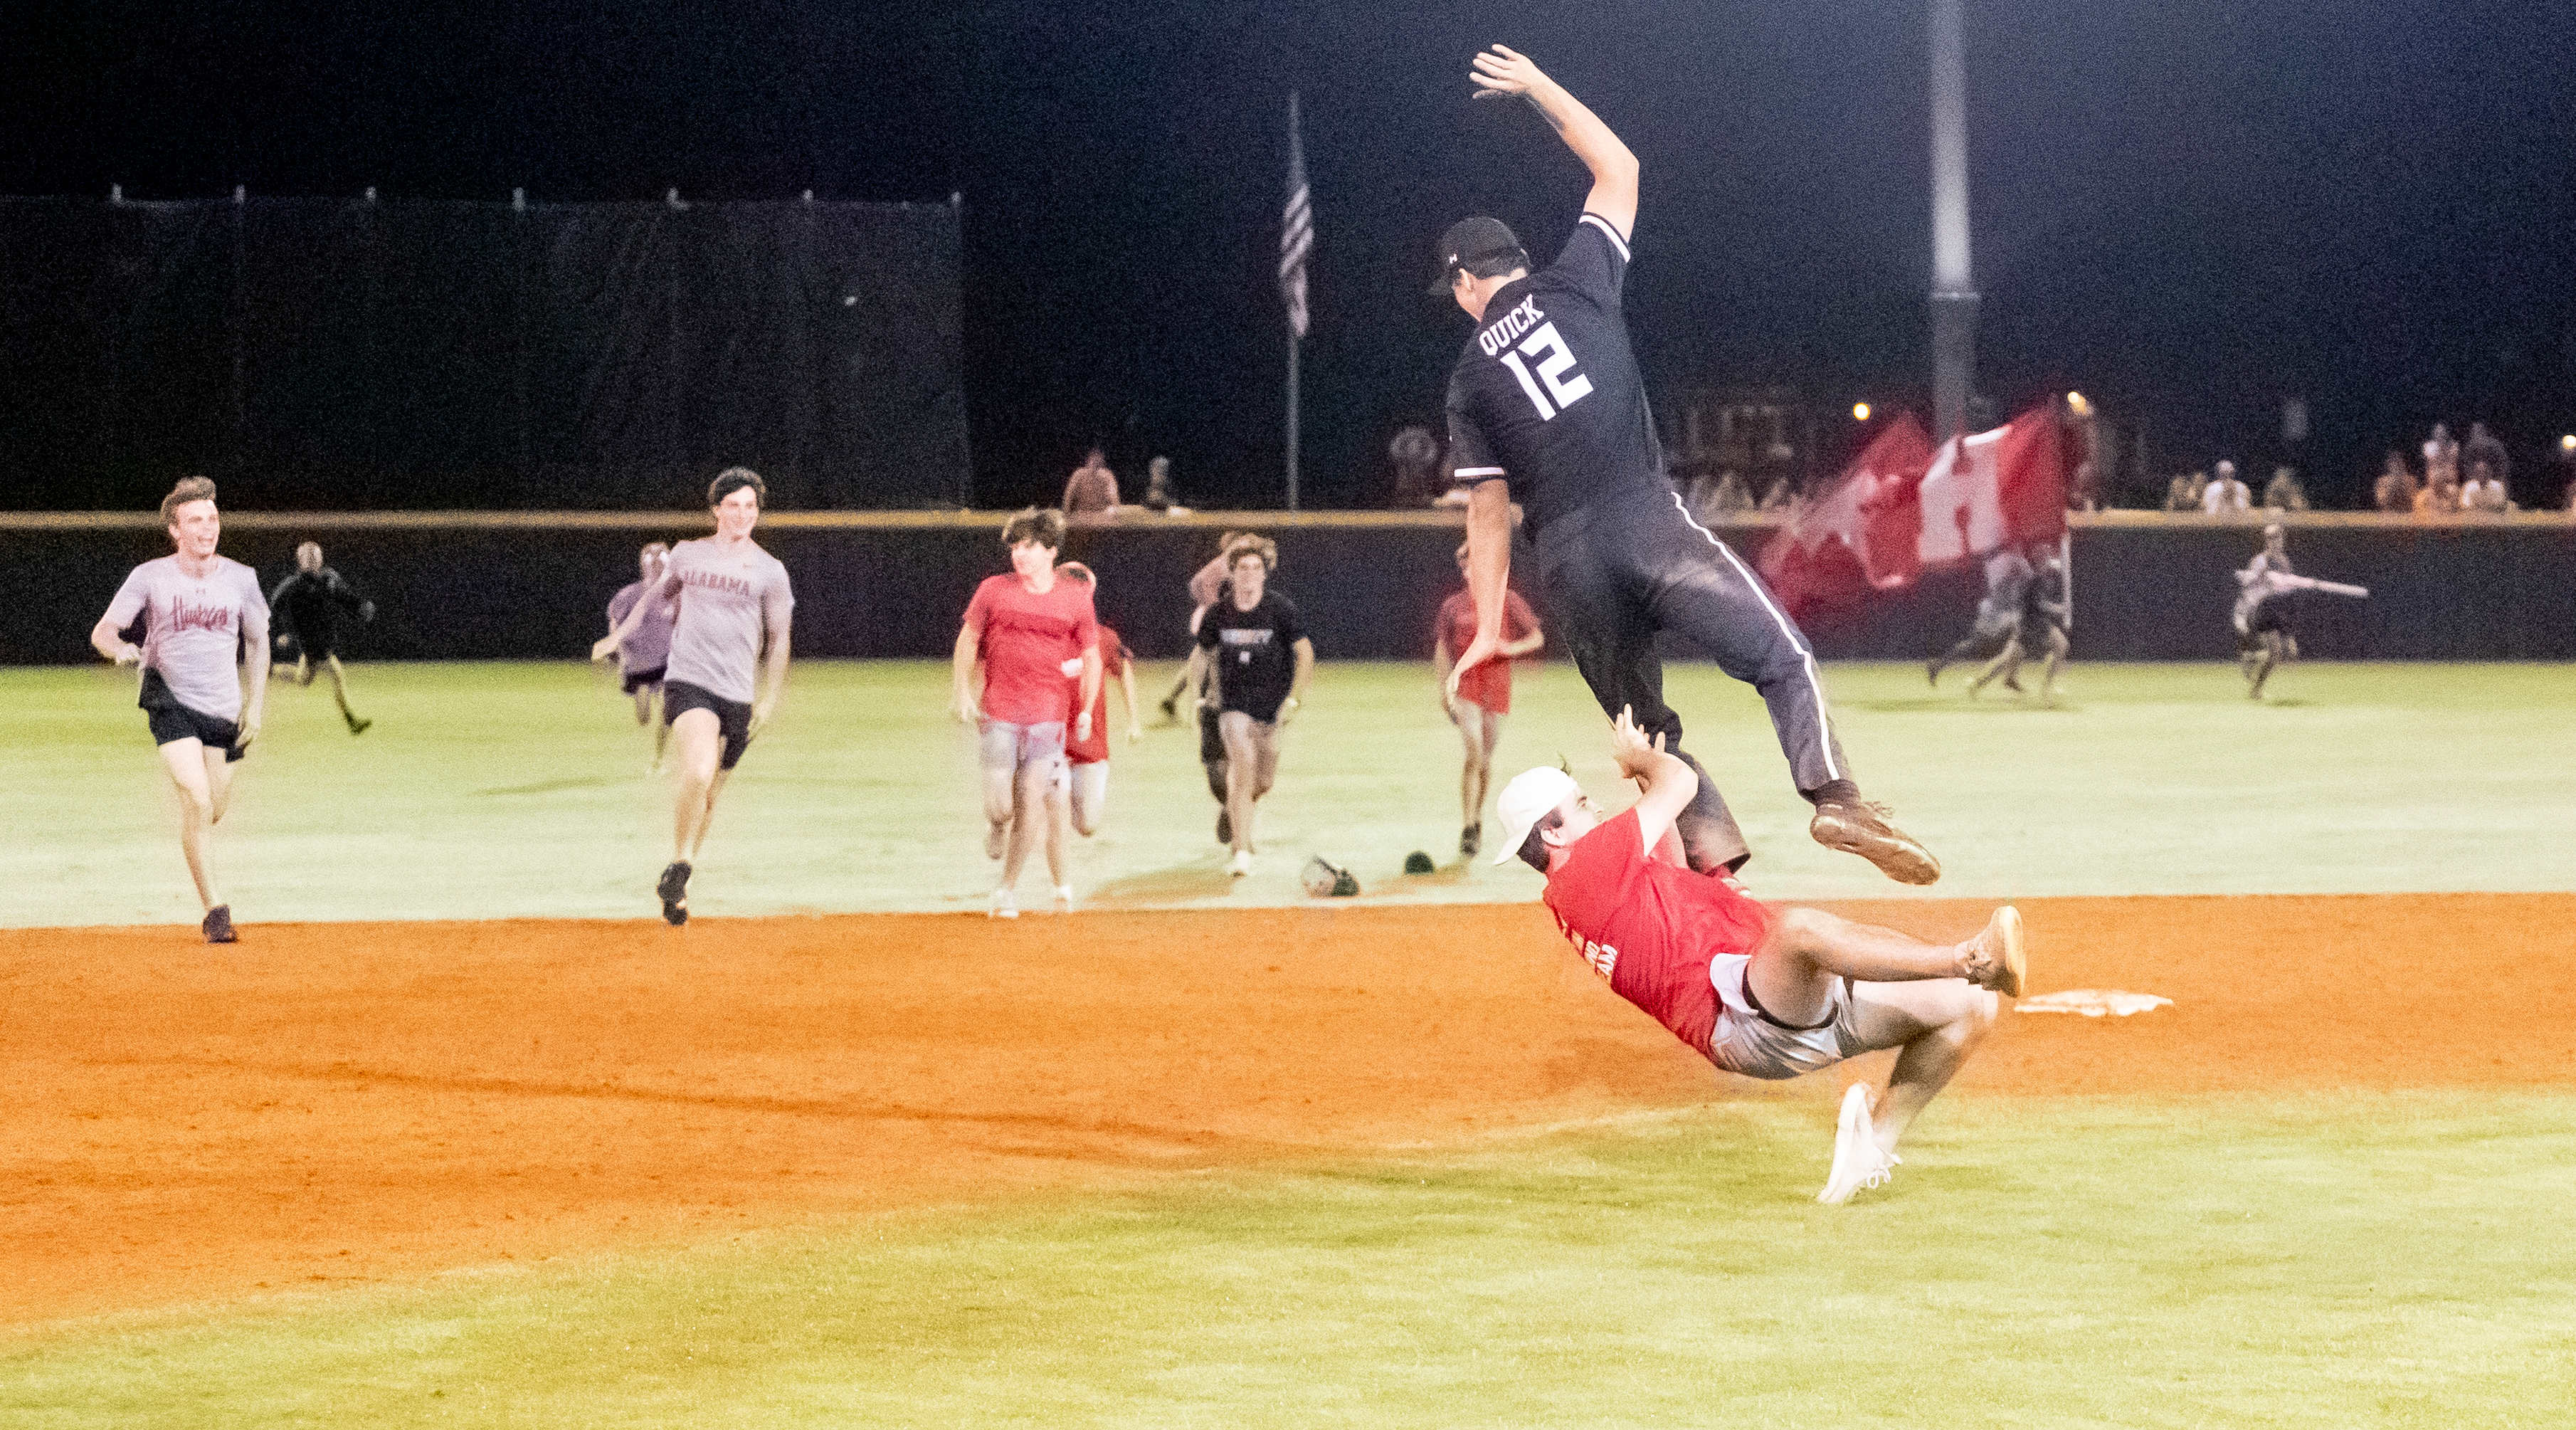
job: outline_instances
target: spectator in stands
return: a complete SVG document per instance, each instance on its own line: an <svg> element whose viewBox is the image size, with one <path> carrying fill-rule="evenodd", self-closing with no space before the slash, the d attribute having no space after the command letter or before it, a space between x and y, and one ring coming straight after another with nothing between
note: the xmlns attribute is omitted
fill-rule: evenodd
<svg viewBox="0 0 2576 1430"><path fill-rule="evenodd" d="M2427 481L2416 495L2414 511L2419 515L2450 515L2460 511L2460 486L2455 469L2436 464L2428 472Z"/></svg>
<svg viewBox="0 0 2576 1430"><path fill-rule="evenodd" d="M2460 461L2473 472L2480 464L2484 465L2490 477L2500 484L2509 486L2511 471L2510 453L2503 443L2486 429L2482 422L2473 422L2468 439L2460 447Z"/></svg>
<svg viewBox="0 0 2576 1430"><path fill-rule="evenodd" d="M2510 505L2505 486L2484 460L2471 462L2468 481L2462 487L2459 498L2461 510L2467 511L2500 513L2508 510Z"/></svg>
<svg viewBox="0 0 2576 1430"><path fill-rule="evenodd" d="M2419 484L2400 453L2392 450L2387 455L2385 464L2374 485L2374 505L2377 510L2384 513L2409 514L2414 510Z"/></svg>
<svg viewBox="0 0 2576 1430"><path fill-rule="evenodd" d="M2310 509L2310 503L2294 468L2280 465L2275 470L2264 491L2262 504L2268 509L2290 512L2304 512Z"/></svg>
<svg viewBox="0 0 2576 1430"><path fill-rule="evenodd" d="M1064 491L1061 507L1068 519L1079 522L1114 520L1120 504L1119 490L1115 476L1106 463L1103 451L1096 446L1090 449L1083 463L1071 473Z"/></svg>
<svg viewBox="0 0 2576 1430"><path fill-rule="evenodd" d="M2203 494L2208 484L2207 474L2202 472L2176 474L2170 481L2164 507L2166 512L2188 512L2200 510Z"/></svg>
<svg viewBox="0 0 2576 1430"><path fill-rule="evenodd" d="M1148 488L1140 504L1149 510L1160 514L1180 505L1170 486L1170 462L1168 456L1156 455L1149 460Z"/></svg>
<svg viewBox="0 0 2576 1430"><path fill-rule="evenodd" d="M2430 488L2443 482L2443 476L2447 472L2447 485L2455 490L2459 480L2460 445L2449 434L2445 424L2437 422L2422 449L2425 461L2425 487Z"/></svg>
<svg viewBox="0 0 2576 1430"><path fill-rule="evenodd" d="M2251 506L2251 492L2247 485L2237 477L2234 463L2222 459L2216 466L2216 474L2202 494L2201 509L2205 513L2214 515L2247 511Z"/></svg>

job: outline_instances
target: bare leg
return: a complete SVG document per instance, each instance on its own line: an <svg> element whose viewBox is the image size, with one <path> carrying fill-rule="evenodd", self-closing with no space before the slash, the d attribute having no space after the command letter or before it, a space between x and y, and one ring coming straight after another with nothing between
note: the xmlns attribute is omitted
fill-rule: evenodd
<svg viewBox="0 0 2576 1430"><path fill-rule="evenodd" d="M720 785L721 724L715 712L703 709L684 710L672 724L676 748L676 774L673 861L690 861L697 845L703 841L704 827L711 811L713 794Z"/></svg>
<svg viewBox="0 0 2576 1430"><path fill-rule="evenodd" d="M645 725L651 716L654 687L648 685L638 687L633 693L634 711L636 720L639 726Z"/></svg>
<svg viewBox="0 0 2576 1430"><path fill-rule="evenodd" d="M1462 828L1479 825L1489 778L1491 754L1491 716L1472 701L1461 699L1454 703L1453 721L1461 735L1464 754L1460 782Z"/></svg>
<svg viewBox="0 0 2576 1430"><path fill-rule="evenodd" d="M658 772L663 768L669 734L669 725L661 719L662 688L657 684L639 692L639 709L650 710L647 722L653 733L654 744L651 771Z"/></svg>
<svg viewBox="0 0 2576 1430"><path fill-rule="evenodd" d="M983 811L987 824L985 848L988 859L1005 857L1013 823L1018 769L1018 749L1016 740L1007 739L1004 732L989 725L979 736Z"/></svg>
<svg viewBox="0 0 2576 1430"><path fill-rule="evenodd" d="M1106 761L1074 765L1071 770L1070 815L1074 831L1087 838L1096 834L1104 817L1109 768Z"/></svg>
<svg viewBox="0 0 2576 1430"><path fill-rule="evenodd" d="M345 722L355 725L360 720L350 707L346 691L345 672L335 653L324 655L324 665L329 677L335 701Z"/></svg>
<svg viewBox="0 0 2576 1430"><path fill-rule="evenodd" d="M1252 733L1255 722L1246 714L1230 711L1220 714L1220 730L1227 753L1227 810L1230 826L1232 849L1239 854L1252 852L1252 813L1260 792L1256 788L1258 756Z"/></svg>
<svg viewBox="0 0 2576 1430"><path fill-rule="evenodd" d="M2022 652L2017 638L2007 640L2004 647L1982 668L1969 687L1969 693L1973 698L1989 683L2002 674L2010 685L2022 661Z"/></svg>
<svg viewBox="0 0 2576 1430"><path fill-rule="evenodd" d="M178 796L183 855L204 910L210 910L225 902L216 884L209 847L216 800L208 768L207 755L220 764L224 757L220 750L209 751L201 742L191 737L158 746L166 771Z"/></svg>
<svg viewBox="0 0 2576 1430"><path fill-rule="evenodd" d="M1855 1024L1864 1042L1871 1048L1897 1047L1902 1050L1890 1074L1887 1090L1873 1109L1872 1128L1882 1148L1892 1152L1903 1133L1928 1102L1944 1088L1991 1029L2001 1006L1997 994L1954 979L1905 983L1856 983L1853 990Z"/></svg>
<svg viewBox="0 0 2576 1430"><path fill-rule="evenodd" d="M1070 793L1069 781L1048 777L1044 784L1045 855L1052 887L1060 889L1068 887L1067 858Z"/></svg>
<svg viewBox="0 0 2576 1430"><path fill-rule="evenodd" d="M1882 983L1961 978L1969 969L1968 943L1932 945L1893 930L1855 922L1815 909L1796 906L1781 913L1745 970L1747 987L1762 1007L1784 1022L1810 1025L1825 1016L1835 977Z"/></svg>
<svg viewBox="0 0 2576 1430"><path fill-rule="evenodd" d="M313 680L316 672L308 654L300 653L293 671L295 682L299 687L309 687Z"/></svg>
<svg viewBox="0 0 2576 1430"><path fill-rule="evenodd" d="M2270 675L2281 661L2283 653L2281 637L2275 632L2265 631L2262 636L2262 648L2251 672L2250 699L2259 700Z"/></svg>
<svg viewBox="0 0 2576 1430"><path fill-rule="evenodd" d="M1016 792L1016 807L1010 814L1000 889L1015 889L1033 844L1052 839L1054 820L1049 807L1052 779L1042 763L1032 762L1018 770L1011 786ZM1051 849L1049 856L1051 866L1058 855Z"/></svg>
<svg viewBox="0 0 2576 1430"><path fill-rule="evenodd" d="M2048 651L2044 668L2042 696L2044 703L2054 702L2057 683L2070 651L2070 641L2064 630L2051 625L2049 632Z"/></svg>
<svg viewBox="0 0 2576 1430"><path fill-rule="evenodd" d="M702 809L690 847L689 860L694 863L700 852L711 827L713 811L730 774L719 766L709 784Z"/></svg>

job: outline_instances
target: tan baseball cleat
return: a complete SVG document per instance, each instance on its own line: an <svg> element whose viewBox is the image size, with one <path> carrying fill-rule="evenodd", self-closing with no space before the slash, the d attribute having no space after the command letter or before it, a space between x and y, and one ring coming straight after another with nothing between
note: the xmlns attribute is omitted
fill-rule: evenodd
<svg viewBox="0 0 2576 1430"><path fill-rule="evenodd" d="M1975 985L2012 997L2019 997L2025 988L2026 958L2022 916L2014 906L2006 905L1998 907L1978 935L1962 945L1962 976Z"/></svg>
<svg viewBox="0 0 2576 1430"><path fill-rule="evenodd" d="M1817 804L1810 826L1811 837L1825 847L1865 858L1893 880L1912 885L1930 885L1941 876L1938 861L1919 843L1891 824L1886 807L1859 801L1835 801Z"/></svg>

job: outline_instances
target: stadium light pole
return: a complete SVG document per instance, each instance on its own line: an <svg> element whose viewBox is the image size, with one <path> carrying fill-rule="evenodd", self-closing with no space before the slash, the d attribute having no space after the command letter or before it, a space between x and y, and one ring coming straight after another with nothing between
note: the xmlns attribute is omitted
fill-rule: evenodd
<svg viewBox="0 0 2576 1430"><path fill-rule="evenodd" d="M1933 399L1936 440L1945 441L1964 430L1966 404L1973 386L1979 297L1972 279L1967 181L1963 0L1930 0L1930 141L1933 219L1933 285L1930 297L1934 368Z"/></svg>

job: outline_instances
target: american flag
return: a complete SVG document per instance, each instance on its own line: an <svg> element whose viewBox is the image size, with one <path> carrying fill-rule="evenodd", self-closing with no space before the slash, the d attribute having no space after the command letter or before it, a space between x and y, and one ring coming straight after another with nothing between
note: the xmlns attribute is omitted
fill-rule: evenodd
<svg viewBox="0 0 2576 1430"><path fill-rule="evenodd" d="M1302 340L1309 327L1307 261L1313 245L1313 228L1309 188L1298 129L1297 98L1293 91L1289 97L1290 139L1287 197L1284 205L1279 272L1279 282L1291 333Z"/></svg>

